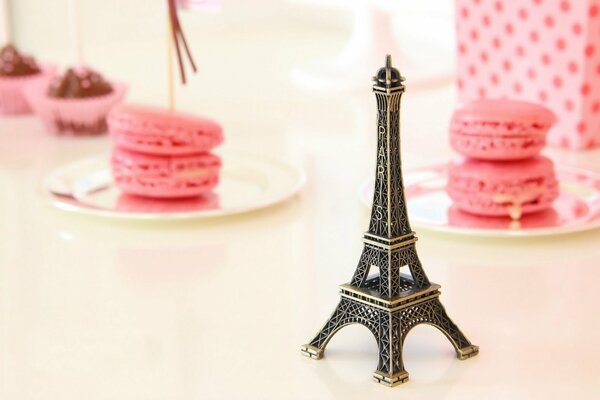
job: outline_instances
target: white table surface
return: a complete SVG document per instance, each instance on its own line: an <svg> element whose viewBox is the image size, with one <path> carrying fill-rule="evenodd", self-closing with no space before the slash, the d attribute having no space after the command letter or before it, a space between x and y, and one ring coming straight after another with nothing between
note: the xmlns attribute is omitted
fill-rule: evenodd
<svg viewBox="0 0 600 400"><path fill-rule="evenodd" d="M316 361L302 357L299 350L323 324L338 302L337 285L350 280L361 251L361 236L368 224L368 212L356 197L360 184L374 172L375 102L368 89L361 93L332 95L306 93L289 85L290 68L308 59L329 54L343 45L344 33L280 21L236 27L210 26L211 36L195 42L201 74L177 97L180 108L214 117L224 124L228 149L239 149L288 159L305 167L309 181L300 195L281 205L235 217L170 223L136 223L84 217L53 209L39 195L39 184L52 168L109 150L108 138L60 139L47 134L34 117L0 118L0 399L377 399L600 399L600 290L600 231L536 239L475 239L419 231L418 253L431 280L442 284L442 300L451 316L481 350L478 356L463 362L455 359L452 347L440 332L425 325L412 331L405 342L404 359L411 381L390 390L370 381L377 362L377 345L367 330L359 326L344 327L329 344L324 360ZM402 121L404 166L410 168L451 158L445 130L455 97L451 84L412 92L408 75ZM130 101L160 103L164 97L162 47L150 41L114 43L88 51L96 68L131 82ZM562 163L600 169L600 150L581 153L548 152Z"/></svg>

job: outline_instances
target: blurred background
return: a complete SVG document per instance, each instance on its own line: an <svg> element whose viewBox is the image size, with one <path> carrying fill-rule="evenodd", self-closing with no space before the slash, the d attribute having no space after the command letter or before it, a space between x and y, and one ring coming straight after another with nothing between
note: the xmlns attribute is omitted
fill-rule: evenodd
<svg viewBox="0 0 600 400"><path fill-rule="evenodd" d="M263 0L248 2L239 0L200 2L197 10L180 10L180 18L199 69L186 86L176 85L176 105L178 109L213 117L224 124L227 138L226 146L251 148L257 136L268 136L274 142L269 153L286 154L285 147L296 145L297 133L310 136L327 134L331 138L360 132L361 141L374 145L368 134L374 123L370 90L370 78L383 61L384 53L392 52L395 63L407 77L407 86L412 93L445 87L443 97L453 98L454 42L453 2L449 0L428 0L413 4L390 4L384 1L359 1ZM165 106L167 99L166 47L167 43L166 0L102 1L80 0L81 38L85 63L110 78L125 81L130 85L128 101ZM70 0L52 1L20 0L10 2L14 41L22 51L34 54L38 60L56 63L62 69L75 63L68 9ZM436 115L411 117L411 103L420 101L417 94L407 100L406 125L421 124L420 130L434 128L443 136L451 110L449 101L444 103ZM439 152L448 151L446 141L439 141Z"/></svg>
<svg viewBox="0 0 600 400"><path fill-rule="evenodd" d="M428 47L444 55L445 77L454 63L453 2L449 0L422 0L418 6L409 3L390 6L388 2L360 1L261 0L249 2L241 0L223 0L214 7L200 7L197 11L179 12L190 45L199 65L199 73L178 97L179 103L183 108L211 107L208 103L220 101L213 96L231 97L230 91L250 93L261 98L258 109L269 110L269 102L276 102L283 96L289 96L290 76L293 69L319 59L333 59L343 52L357 26L373 21L376 26L368 27L368 31L375 31L380 21L375 14L384 14L395 36L387 39L383 47L394 50L393 42L400 43L412 53L406 57L413 60L417 54L429 54L427 59L435 59ZM81 0L80 9L85 62L107 75L130 83L129 100L161 103L165 88L166 2L159 0L105 1L101 2ZM14 40L24 51L34 53L39 60L50 60L64 67L74 63L67 0L48 2L36 0L21 0L10 2ZM362 54L362 61L371 67L376 64L369 54ZM368 88L370 75L354 78L364 81L356 83ZM401 69L404 61L395 53ZM210 102L205 97L202 93L212 93ZM149 75L153 77L151 85L148 80Z"/></svg>

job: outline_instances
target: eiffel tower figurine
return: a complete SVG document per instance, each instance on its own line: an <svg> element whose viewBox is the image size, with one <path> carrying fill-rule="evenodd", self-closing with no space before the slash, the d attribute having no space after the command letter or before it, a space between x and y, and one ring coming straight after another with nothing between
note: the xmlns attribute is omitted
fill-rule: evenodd
<svg viewBox="0 0 600 400"><path fill-rule="evenodd" d="M402 357L402 346L407 333L415 326L422 323L432 325L441 330L454 346L458 358L463 360L478 354L479 348L471 343L449 317L439 299L441 286L429 281L422 267L415 249L416 237L410 226L408 219L402 179L400 147L400 100L405 88L402 75L391 64L391 56L387 54L385 67L381 68L374 78L373 90L377 100L377 161L375 187L369 229L363 236L364 248L355 272L349 284L340 285L341 300L329 320L312 340L301 348L302 353L311 358L320 359L328 342L337 331L348 324L358 323L367 327L377 339L379 351L378 367L373 376L376 382L389 386L393 386L408 381L408 374L404 368ZM402 267L407 267L410 274L400 273Z"/></svg>

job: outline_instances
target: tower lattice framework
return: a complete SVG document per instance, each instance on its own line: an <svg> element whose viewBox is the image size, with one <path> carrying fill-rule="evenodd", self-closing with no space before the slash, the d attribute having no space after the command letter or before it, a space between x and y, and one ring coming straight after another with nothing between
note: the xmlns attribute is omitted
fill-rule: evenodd
<svg viewBox="0 0 600 400"><path fill-rule="evenodd" d="M362 324L370 330L378 341L379 361L373 376L375 381L391 387L409 380L402 359L402 346L407 333L417 324L430 324L441 330L453 345L459 359L464 360L477 354L479 349L469 341L449 317L439 299L440 286L429 281L417 254L415 246L417 238L410 226L408 217L402 177L400 143L400 101L405 88L403 84L404 79L391 64L391 58L388 54L385 67L381 68L374 78L373 90L377 101L377 162L373 202L369 227L363 238L364 246L358 265L350 283L340 286L341 301L327 322L312 340L301 348L303 354L315 359L321 358L330 339L340 328L353 323ZM407 269L408 274L401 273L402 268Z"/></svg>

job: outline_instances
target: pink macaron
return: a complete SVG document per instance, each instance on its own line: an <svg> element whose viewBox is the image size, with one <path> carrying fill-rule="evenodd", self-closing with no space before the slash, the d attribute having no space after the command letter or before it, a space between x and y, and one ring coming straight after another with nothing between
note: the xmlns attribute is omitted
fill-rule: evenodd
<svg viewBox="0 0 600 400"><path fill-rule="evenodd" d="M223 142L222 127L217 123L209 119L159 108L131 105L122 105L114 108L108 116L109 132L116 146L126 149L149 154L179 155L200 153L208 151Z"/></svg>
<svg viewBox="0 0 600 400"><path fill-rule="evenodd" d="M455 206L464 211L479 215L490 216L509 216L514 219L518 219L523 215L547 209L551 207L554 200L558 197L559 189L552 161L544 156L538 156L523 160L513 161L490 162L473 159L463 159L455 162L450 165L447 191Z"/></svg>
<svg viewBox="0 0 600 400"><path fill-rule="evenodd" d="M213 189L219 183L219 171L222 163L218 156L208 153L203 153L187 155L152 155L128 150L118 147L114 147L111 162L113 177L116 184L123 192L127 194L157 198L177 198L195 196L205 193Z"/></svg>
<svg viewBox="0 0 600 400"><path fill-rule="evenodd" d="M547 132L555 122L555 117L553 113L543 106L528 102L500 99L496 100L480 100L467 103L454 112L450 127L450 142L454 150L468 157L489 160L518 160L538 155L545 145Z"/></svg>

